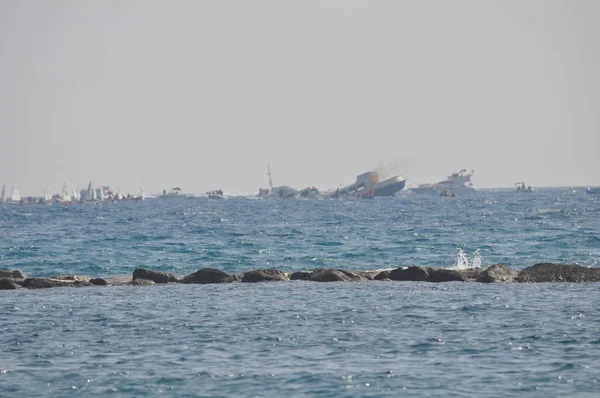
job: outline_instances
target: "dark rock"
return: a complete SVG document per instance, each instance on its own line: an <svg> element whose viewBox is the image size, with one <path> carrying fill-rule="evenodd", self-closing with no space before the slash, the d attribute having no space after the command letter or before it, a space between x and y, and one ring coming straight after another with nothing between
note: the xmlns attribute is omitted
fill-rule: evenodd
<svg viewBox="0 0 600 398"><path fill-rule="evenodd" d="M600 268L588 268L574 264L570 265L566 265L547 263L541 263L521 270L515 280L518 282L532 282L536 283L543 282L596 282L600 281Z"/></svg>
<svg viewBox="0 0 600 398"><path fill-rule="evenodd" d="M432 282L439 283L437 282L465 281L465 280L462 274L456 270L451 269L439 268L431 268L428 273L427 281Z"/></svg>
<svg viewBox="0 0 600 398"><path fill-rule="evenodd" d="M311 273L306 271L298 271L291 274L289 279L292 280L308 280L310 276Z"/></svg>
<svg viewBox="0 0 600 398"><path fill-rule="evenodd" d="M379 272L374 278L374 280L383 280L390 279L391 270L386 270Z"/></svg>
<svg viewBox="0 0 600 398"><path fill-rule="evenodd" d="M164 272L149 270L141 268L136 268L133 273L133 280L140 279L150 280L156 283L161 283L178 282L179 278L172 274Z"/></svg>
<svg viewBox="0 0 600 398"><path fill-rule="evenodd" d="M220 283L230 283L236 280L236 277L228 273L218 269L210 268L204 268L199 270L194 273L187 276L181 281L184 283L201 284Z"/></svg>
<svg viewBox="0 0 600 398"><path fill-rule="evenodd" d="M47 278L28 278L19 283L24 287L31 289L51 288L56 287L70 287L75 286L76 282Z"/></svg>
<svg viewBox="0 0 600 398"><path fill-rule="evenodd" d="M68 281L74 281L89 282L91 278L87 276L71 275L55 275L57 276L53 276L49 279L63 280Z"/></svg>
<svg viewBox="0 0 600 398"><path fill-rule="evenodd" d="M246 272L240 282L251 282L274 281L283 281L288 280L287 275L281 271L276 269L259 269Z"/></svg>
<svg viewBox="0 0 600 398"><path fill-rule="evenodd" d="M0 290L13 290L21 288L21 284L20 286L18 282L13 279L7 278L0 278Z"/></svg>
<svg viewBox="0 0 600 398"><path fill-rule="evenodd" d="M105 279L101 278L93 278L92 280L91 278L89 282L93 285L99 286L103 286L108 285L108 283Z"/></svg>
<svg viewBox="0 0 600 398"><path fill-rule="evenodd" d="M153 281L146 279L135 279L130 282L130 285L139 286L155 285L157 283Z"/></svg>
<svg viewBox="0 0 600 398"><path fill-rule="evenodd" d="M476 277L476 281L482 283L496 283L513 282L518 275L518 271L515 270L508 266L504 264L494 264L485 269Z"/></svg>
<svg viewBox="0 0 600 398"><path fill-rule="evenodd" d="M471 267L469 268L457 269L456 271L460 273L465 281L475 281L478 276L485 270L479 267Z"/></svg>
<svg viewBox="0 0 600 398"><path fill-rule="evenodd" d="M364 277L353 272L340 269L318 269L314 271L309 275L309 281L322 282L351 281L356 281L367 280Z"/></svg>
<svg viewBox="0 0 600 398"><path fill-rule="evenodd" d="M27 274L26 274L19 270L0 270L0 278L19 279L24 279L28 278Z"/></svg>
<svg viewBox="0 0 600 398"><path fill-rule="evenodd" d="M423 267L411 266L405 269L399 268L390 271L389 279L397 281L426 281L429 273L430 267Z"/></svg>

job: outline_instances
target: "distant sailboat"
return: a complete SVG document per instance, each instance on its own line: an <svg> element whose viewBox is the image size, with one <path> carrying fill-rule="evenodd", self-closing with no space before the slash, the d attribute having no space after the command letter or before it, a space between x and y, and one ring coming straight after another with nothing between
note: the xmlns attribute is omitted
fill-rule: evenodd
<svg viewBox="0 0 600 398"><path fill-rule="evenodd" d="M144 200L146 199L145 190L144 192L143 182L141 182L140 185L140 200Z"/></svg>
<svg viewBox="0 0 600 398"><path fill-rule="evenodd" d="M94 197L94 190L92 185L92 181L90 181L87 188L86 199L86 200L91 201L89 200L94 200L93 195Z"/></svg>
<svg viewBox="0 0 600 398"><path fill-rule="evenodd" d="M16 183L15 181L12 188L11 202L21 202L21 196Z"/></svg>
<svg viewBox="0 0 600 398"><path fill-rule="evenodd" d="M49 183L47 183L44 189L44 200L46 203L50 203L52 200L52 194L51 189L49 185Z"/></svg>
<svg viewBox="0 0 600 398"><path fill-rule="evenodd" d="M0 203L6 203L7 200L6 195L6 184L4 183L3 185L1 194L0 199Z"/></svg>
<svg viewBox="0 0 600 398"><path fill-rule="evenodd" d="M70 203L72 199L71 193L69 193L69 190L66 184L64 182L61 193L61 198L63 203Z"/></svg>

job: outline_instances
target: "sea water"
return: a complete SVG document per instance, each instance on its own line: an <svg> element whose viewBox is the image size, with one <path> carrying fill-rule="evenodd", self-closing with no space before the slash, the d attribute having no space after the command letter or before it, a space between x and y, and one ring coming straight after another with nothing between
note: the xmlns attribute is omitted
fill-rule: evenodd
<svg viewBox="0 0 600 398"><path fill-rule="evenodd" d="M0 396L286 396L596 396L600 388L600 317L598 284L507 284L387 282L325 283L293 281L254 284L129 286L0 291ZM25 205L0 206L0 269L20 269L34 277L69 273L93 276L130 275L137 266L184 275L208 266L235 273L263 267L291 271L325 267L358 270L393 268L410 265L455 266L462 257L463 265L504 263L519 269L541 262L577 263L595 268L600 257L600 198L578 189L551 189L525 193L490 191L455 198L408 195L370 200L255 200L243 198L215 201L203 198L61 206Z"/></svg>

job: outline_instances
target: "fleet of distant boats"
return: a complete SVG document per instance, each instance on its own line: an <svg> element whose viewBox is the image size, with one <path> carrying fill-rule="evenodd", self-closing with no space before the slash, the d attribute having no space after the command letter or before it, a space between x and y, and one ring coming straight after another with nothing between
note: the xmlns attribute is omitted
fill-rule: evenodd
<svg viewBox="0 0 600 398"><path fill-rule="evenodd" d="M399 175L381 180L379 174L374 171L368 171L357 176L354 183L332 190L321 192L313 186L298 190L288 186L274 186L270 169L267 165L268 188L261 188L255 197L263 199L314 198L346 198L369 199L376 197L385 197L394 196L405 188L407 179ZM106 201L117 201L132 200L137 201L149 199L176 199L196 197L192 194L185 194L180 187L175 187L168 190L163 190L162 195L147 195L141 183L139 193L135 195L123 194L118 188L114 191L108 186L95 187L90 180L87 189L81 190L63 183L60 194L53 194L48 184L43 188L43 197L21 197L17 184L13 183L11 195L7 196L6 183L2 187L0 203L40 203L44 204L99 203ZM478 191L471 182L474 171L467 172L466 168L450 175L444 180L431 184L420 184L407 189L410 193L451 197L460 196ZM208 191L203 197L219 200L227 199L222 190ZM533 191L532 187L522 182L515 183L517 192L529 193ZM587 187L586 192L590 194L600 194L600 187Z"/></svg>

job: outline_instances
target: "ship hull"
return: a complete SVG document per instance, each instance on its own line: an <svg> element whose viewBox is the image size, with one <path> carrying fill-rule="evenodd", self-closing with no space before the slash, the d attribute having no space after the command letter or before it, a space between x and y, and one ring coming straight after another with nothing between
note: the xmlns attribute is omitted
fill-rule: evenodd
<svg viewBox="0 0 600 398"><path fill-rule="evenodd" d="M404 188L406 183L406 179L399 177L394 177L374 185L373 188L373 196L380 197L386 197L393 196Z"/></svg>

